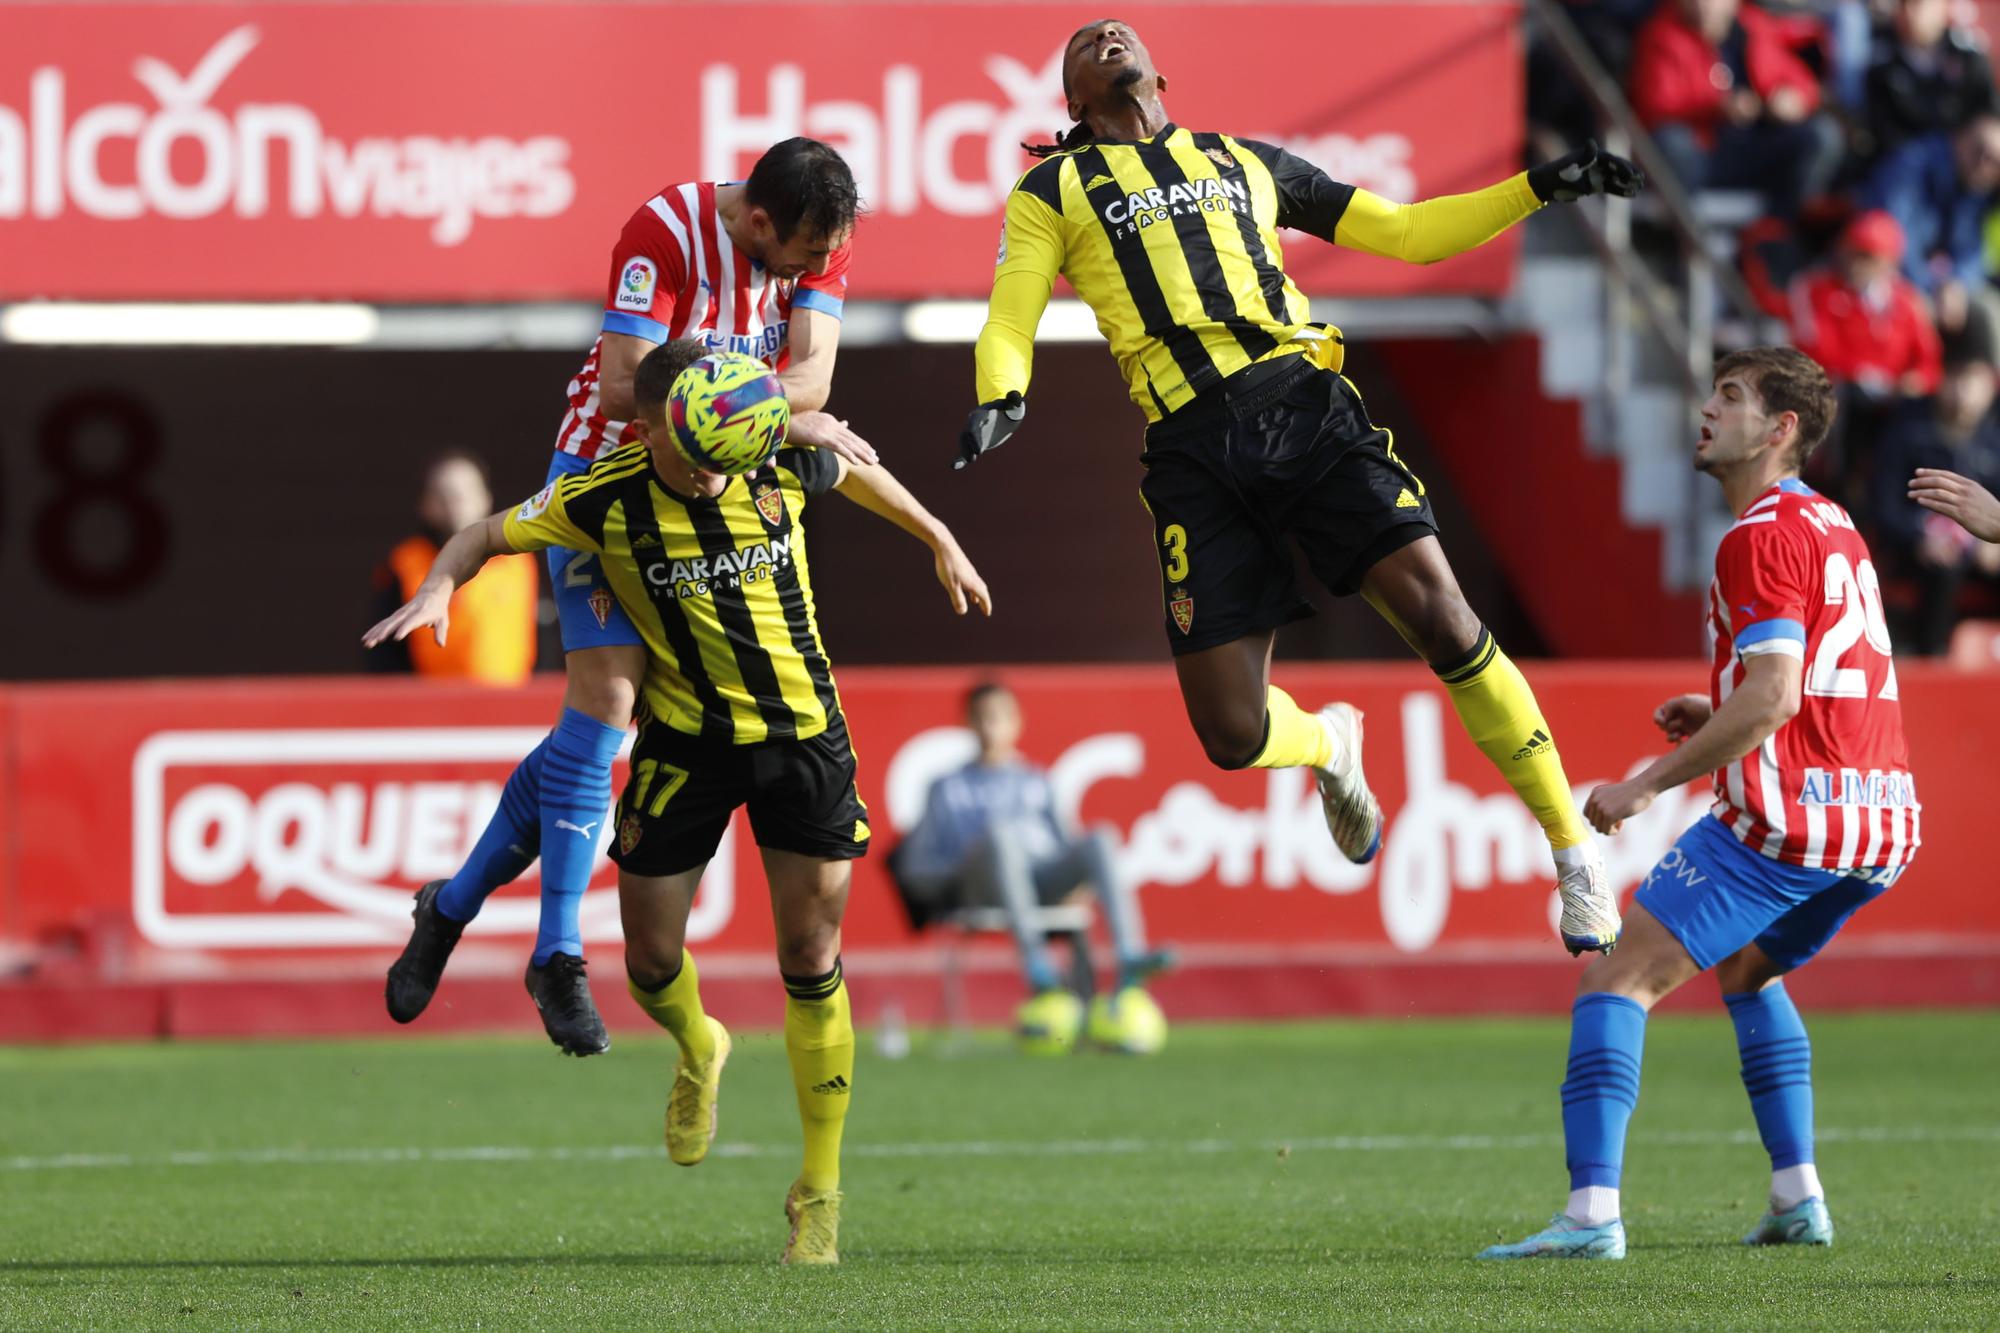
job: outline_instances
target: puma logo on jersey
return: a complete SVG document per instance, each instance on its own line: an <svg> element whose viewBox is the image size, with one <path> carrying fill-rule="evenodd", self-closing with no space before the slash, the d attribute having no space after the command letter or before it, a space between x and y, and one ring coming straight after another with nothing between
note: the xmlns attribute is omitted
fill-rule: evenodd
<svg viewBox="0 0 2000 1333"><path fill-rule="evenodd" d="M587 838L592 836L592 831L600 821L594 821L580 826L564 819L559 818L554 825L559 830L568 830Z"/></svg>

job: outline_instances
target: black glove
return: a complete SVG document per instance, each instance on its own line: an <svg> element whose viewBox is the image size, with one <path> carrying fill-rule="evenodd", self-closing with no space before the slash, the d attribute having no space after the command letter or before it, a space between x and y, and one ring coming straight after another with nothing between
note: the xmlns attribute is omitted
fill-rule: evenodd
<svg viewBox="0 0 2000 1333"><path fill-rule="evenodd" d="M1019 391L1010 391L1005 397L981 404L970 413L959 438L959 457L953 464L954 470L962 469L986 452L996 448L1011 436L1025 418L1025 400Z"/></svg>
<svg viewBox="0 0 2000 1333"><path fill-rule="evenodd" d="M1531 168L1527 174L1530 187L1543 202L1572 202L1585 196L1602 193L1632 198L1644 184L1644 176L1633 163L1601 151L1593 139L1583 147L1553 161Z"/></svg>

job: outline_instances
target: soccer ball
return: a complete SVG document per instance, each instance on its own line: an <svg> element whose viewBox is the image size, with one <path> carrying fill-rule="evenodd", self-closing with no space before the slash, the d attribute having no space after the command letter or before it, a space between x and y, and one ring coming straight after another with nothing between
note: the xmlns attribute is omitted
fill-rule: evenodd
<svg viewBox="0 0 2000 1333"><path fill-rule="evenodd" d="M1097 1045L1127 1054L1144 1055L1156 1053L1163 1048L1167 1037L1168 1024L1158 1004L1144 988L1134 985L1123 988L1110 996L1099 994L1091 1001L1087 1030L1089 1039Z"/></svg>
<svg viewBox="0 0 2000 1333"><path fill-rule="evenodd" d="M698 359L673 382L666 409L673 438L684 459L697 470L727 475L742 475L756 470L775 453L786 437L790 418L789 404L776 374L763 362L744 354L721 352Z"/></svg>
<svg viewBox="0 0 2000 1333"><path fill-rule="evenodd" d="M1062 1056L1073 1049L1084 1025L1084 1005L1076 995L1066 990L1051 990L1035 996L1022 1004L1016 1013L1015 1034L1022 1050L1028 1054L1040 1056Z"/></svg>

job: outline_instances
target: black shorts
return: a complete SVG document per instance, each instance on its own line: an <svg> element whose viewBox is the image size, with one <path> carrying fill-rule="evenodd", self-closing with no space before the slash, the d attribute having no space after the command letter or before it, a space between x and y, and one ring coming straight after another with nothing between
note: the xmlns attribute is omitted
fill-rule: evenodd
<svg viewBox="0 0 2000 1333"><path fill-rule="evenodd" d="M631 754L630 776L618 804L611 860L623 869L642 876L666 876L693 869L712 858L736 808L746 806L758 846L822 859L843 860L864 856L869 840L867 811L857 792L855 761L843 715L836 713L829 727L818 736L741 745L713 745L652 719L643 720Z"/></svg>
<svg viewBox="0 0 2000 1333"><path fill-rule="evenodd" d="M1297 542L1316 577L1337 595L1352 594L1369 568L1396 550L1438 530L1423 484L1395 455L1391 433L1371 424L1357 390L1344 378L1300 358L1242 372L1252 380L1227 397L1191 405L1147 430L1142 497L1152 516L1162 575L1166 634L1175 655L1207 649L1311 615L1297 582L1289 542Z"/></svg>

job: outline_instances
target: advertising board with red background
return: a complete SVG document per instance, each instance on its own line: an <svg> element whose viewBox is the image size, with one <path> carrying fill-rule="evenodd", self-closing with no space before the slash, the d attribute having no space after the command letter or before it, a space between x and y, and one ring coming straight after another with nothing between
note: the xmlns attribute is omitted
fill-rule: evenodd
<svg viewBox="0 0 2000 1333"><path fill-rule="evenodd" d="M507 4L410 4L8 5L0 70L0 298L352 298L388 301L602 299L612 246L625 219L667 182L740 178L770 143L800 133L830 141L852 163L867 209L853 275L857 299L985 295L1003 197L1028 160L1019 147L1067 127L1059 57L1079 14L1055 4ZM1127 13L1170 80L1169 112L1183 125L1278 141L1342 179L1402 201L1482 186L1518 169L1523 91L1517 4L1147 4ZM1396 264L1298 239L1290 269L1309 293L1503 292L1513 271L1511 238L1434 268Z"/></svg>
<svg viewBox="0 0 2000 1333"><path fill-rule="evenodd" d="M558 705L556 682L505 692L375 679L15 687L4 844L13 848L14 904L6 919L17 944L80 942L82 965L101 980L348 978L375 975L406 934L411 889L456 868L516 758L535 743ZM1418 666L1280 667L1279 679L1300 698L1349 697L1368 712L1368 771L1388 818L1384 852L1372 866L1350 866L1332 849L1304 771L1220 773L1202 759L1166 668L1042 668L1008 672L1026 713L1025 751L1050 768L1060 802L1082 823L1110 828L1153 935L1182 953L1186 1008L1219 1014L1521 1005L1521 977L1535 978L1533 1007L1559 1007L1569 992L1551 929L1546 847L1534 822L1460 730L1441 689ZM1905 673L1903 695L1924 811L1925 848L1900 886L1853 921L1828 958L1903 960L1905 973L1881 997L1946 1003L1999 994L2000 910L1977 853L1985 760L2000 719L1988 682L1916 666ZM959 709L971 672L873 670L842 674L877 845L884 849L916 820L928 781L969 757ZM1659 700L1701 681L1698 665L1541 664L1530 670L1578 788L1626 775L1660 749L1648 717ZM754 849L740 820L704 879L688 932L707 977L767 973L772 929ZM937 942L909 930L876 855L858 864L844 940L856 981L936 971ZM534 928L534 871L493 899L463 946L468 973L517 970ZM1666 796L1604 844L1614 880L1628 890L1708 801L1694 786ZM603 863L584 906L585 933L596 957L615 969L615 871ZM1011 969L997 943L987 971Z"/></svg>

